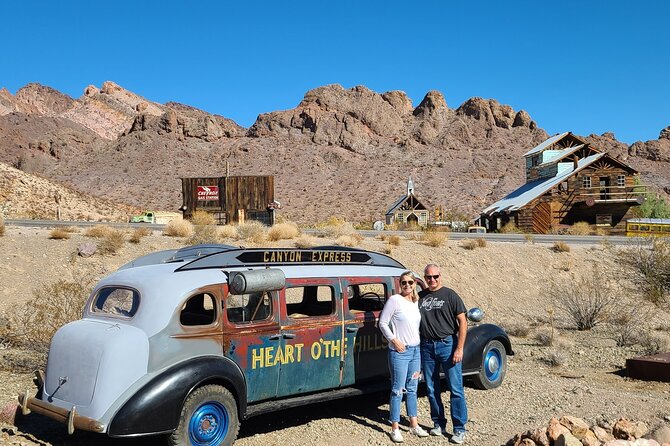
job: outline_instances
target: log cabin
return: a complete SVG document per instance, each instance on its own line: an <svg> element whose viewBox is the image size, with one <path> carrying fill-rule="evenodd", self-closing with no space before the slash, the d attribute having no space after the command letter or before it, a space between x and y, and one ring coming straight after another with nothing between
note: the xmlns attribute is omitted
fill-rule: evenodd
<svg viewBox="0 0 670 446"><path fill-rule="evenodd" d="M633 217L632 210L644 202L644 187L635 184L636 170L605 152L601 151L567 131L551 137L524 154L526 183L482 211L478 222L490 231L499 230L510 222L524 232L543 234L553 232L559 232L578 222L585 222L610 234L625 234L625 220Z"/></svg>

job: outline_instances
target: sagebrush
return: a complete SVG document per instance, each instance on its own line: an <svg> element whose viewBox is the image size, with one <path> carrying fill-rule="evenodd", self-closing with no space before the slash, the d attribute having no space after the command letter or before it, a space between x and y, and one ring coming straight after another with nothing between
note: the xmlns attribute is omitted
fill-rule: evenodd
<svg viewBox="0 0 670 446"><path fill-rule="evenodd" d="M606 321L618 297L622 295L622 291L617 283L608 276L605 275L595 266L591 273L581 278L554 282L550 288L552 299L556 304L557 309L567 318L571 326L581 331L590 329L601 323Z"/></svg>
<svg viewBox="0 0 670 446"><path fill-rule="evenodd" d="M657 305L668 304L670 293L670 244L662 239L654 238L649 239L639 239L631 248L620 250L620 259L629 267L634 283L639 286L647 300Z"/></svg>

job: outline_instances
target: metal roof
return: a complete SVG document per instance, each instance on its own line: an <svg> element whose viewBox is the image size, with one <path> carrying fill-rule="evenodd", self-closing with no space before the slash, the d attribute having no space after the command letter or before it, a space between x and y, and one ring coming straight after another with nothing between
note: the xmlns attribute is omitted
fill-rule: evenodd
<svg viewBox="0 0 670 446"><path fill-rule="evenodd" d="M606 155L605 153L598 153L579 160L577 169L572 165L565 170L554 177L543 179L528 183L523 185L500 200L483 210L483 213L490 215L497 212L518 210L519 209L571 176L575 174L597 160Z"/></svg>
<svg viewBox="0 0 670 446"><path fill-rule="evenodd" d="M555 152L554 156L540 164L540 166L548 165L549 164L554 163L567 156L584 147L584 143L576 146L563 149Z"/></svg>
<svg viewBox="0 0 670 446"><path fill-rule="evenodd" d="M542 151L570 133L565 131L565 133L559 134L549 138L523 155L525 157Z"/></svg>
<svg viewBox="0 0 670 446"><path fill-rule="evenodd" d="M631 219L627 220L628 223L649 224L663 224L670 225L670 219L664 218L634 218L636 219Z"/></svg>

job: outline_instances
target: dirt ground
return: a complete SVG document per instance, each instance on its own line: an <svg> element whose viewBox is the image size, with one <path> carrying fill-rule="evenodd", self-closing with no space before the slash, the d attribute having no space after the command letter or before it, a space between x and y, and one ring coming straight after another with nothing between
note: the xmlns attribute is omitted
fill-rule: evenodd
<svg viewBox="0 0 670 446"><path fill-rule="evenodd" d="M466 388L470 418L467 443L472 445L495 446L503 444L517 433L547 424L551 417L572 414L593 423L599 420L614 421L621 417L645 422L652 428L670 424L670 383L636 381L625 377L625 359L645 354L645 346L617 347L613 337L618 328L607 324L582 332L568 328L567 320L557 308L554 285L574 284L594 274L594 264L604 276L615 278L620 288L617 298L621 309L637 306L649 307L649 315L639 328L667 341L670 324L670 313L647 304L629 280L630 275L619 259L618 248L603 244L571 246L569 252L556 253L547 244L488 242L486 246L470 250L463 248L463 242L451 240L439 247L430 247L416 240L401 238L400 246L393 247L391 255L412 270L419 271L429 262L441 264L447 283L460 294L468 307L479 306L486 311L485 321L500 324L511 330L515 355L510 357L506 379L501 387L488 391ZM156 231L136 245L127 242L118 254L110 256L77 257L76 250L81 243L92 241L81 233L74 233L69 240L50 240L46 229L7 227L6 235L0 238L0 317L14 312L43 287L59 279L80 281L99 279L133 258L153 251L183 246L185 240L163 236ZM390 444L388 422L388 395L375 394L278 412L243 421L236 446L293 444L294 445ZM17 418L18 428L2 427L0 445L161 445L164 439L121 440L80 432L68 437L63 426L36 415ZM5 343L0 345L0 408L10 406L20 391L33 391L31 365L40 363L40 359L26 360L24 353ZM553 346L542 346L536 335L549 329L552 319L557 339ZM405 434L405 444L447 444L447 438L418 439ZM366 238L360 246L365 249L383 251L386 245L383 240ZM420 398L419 419L424 426L430 425L427 398ZM281 246L293 246L291 240L282 242ZM323 245L332 244L332 240L322 239ZM230 244L245 243L231 240Z"/></svg>

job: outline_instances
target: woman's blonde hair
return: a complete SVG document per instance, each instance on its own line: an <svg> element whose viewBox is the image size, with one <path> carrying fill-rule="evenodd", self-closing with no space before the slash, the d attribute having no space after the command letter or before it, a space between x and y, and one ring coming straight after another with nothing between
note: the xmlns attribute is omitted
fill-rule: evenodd
<svg viewBox="0 0 670 446"><path fill-rule="evenodd" d="M412 300L413 302L417 302L419 298L418 294L416 290L417 279L414 273L413 272L408 270L399 275L399 282L402 281L402 277L409 276L414 282L414 286L412 289Z"/></svg>

